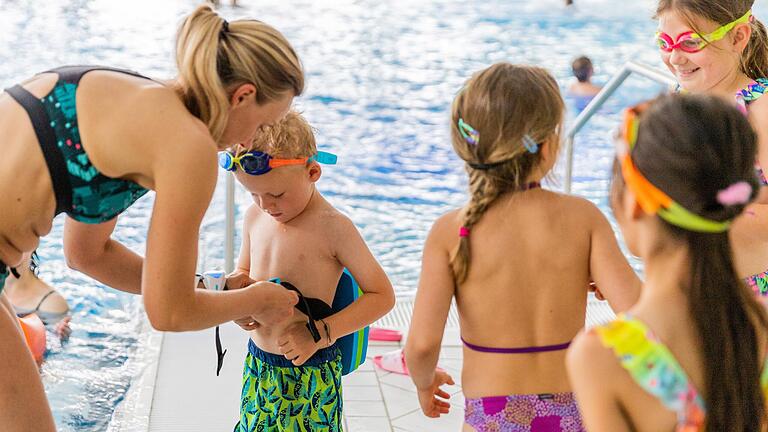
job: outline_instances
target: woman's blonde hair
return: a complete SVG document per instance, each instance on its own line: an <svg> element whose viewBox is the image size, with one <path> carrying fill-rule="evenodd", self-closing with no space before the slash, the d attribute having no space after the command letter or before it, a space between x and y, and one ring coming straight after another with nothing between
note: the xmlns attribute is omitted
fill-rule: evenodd
<svg viewBox="0 0 768 432"><path fill-rule="evenodd" d="M541 151L532 152L534 142L540 149L542 142L559 147L559 139L551 139L557 135L563 121L564 105L557 82L544 68L498 63L473 75L455 99L452 106L451 127L451 137L454 150L467 164L469 178L470 200L462 211L463 229L469 232L495 200L505 193L523 189L528 177L541 161ZM455 280L460 284L467 278L470 262L470 243L467 235L462 235L458 245L451 258L451 264ZM545 150L554 157L559 148L550 148ZM472 136L466 126L474 130L476 135Z"/></svg>
<svg viewBox="0 0 768 432"><path fill-rule="evenodd" d="M256 102L262 104L276 100L287 92L297 96L302 93L304 86L304 75L298 56L283 35L271 26L256 20L239 20L229 23L222 18L208 5L200 5L183 21L177 33L176 56L182 99L188 110L206 124L214 140L219 141L227 124L230 92L240 85L250 83L256 87Z"/></svg>

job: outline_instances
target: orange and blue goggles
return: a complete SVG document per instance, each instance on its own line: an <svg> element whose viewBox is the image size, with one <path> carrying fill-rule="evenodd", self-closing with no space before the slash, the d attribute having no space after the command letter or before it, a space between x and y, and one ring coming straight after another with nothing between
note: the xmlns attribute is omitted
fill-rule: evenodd
<svg viewBox="0 0 768 432"><path fill-rule="evenodd" d="M261 175L270 171L275 168L292 165L302 165L312 161L324 164L333 165L337 163L337 156L329 152L319 151L315 155L308 157L292 159L284 159L276 158L264 152L258 151L247 152L241 155L237 156L228 151L221 151L218 155L218 159L220 167L228 171L235 171L238 167L244 172L251 175Z"/></svg>
<svg viewBox="0 0 768 432"><path fill-rule="evenodd" d="M708 219L691 212L676 202L664 192L659 189L643 176L633 163L630 152L637 141L639 126L639 116L651 103L645 103L628 109L624 112L623 127L619 137L616 141L617 147L617 157L620 161L622 176L625 182L635 195L638 203L646 214L656 214L668 223L690 231L705 233L721 233L727 231L731 225L731 221L717 221Z"/></svg>
<svg viewBox="0 0 768 432"><path fill-rule="evenodd" d="M702 50L710 43L718 41L724 38L736 25L749 22L752 18L752 12L750 9L745 15L734 21L720 27L711 33L703 35L690 31L680 34L674 41L669 34L661 32L656 32L656 40L657 44L662 51L669 53L673 52L676 48L688 53L696 53Z"/></svg>

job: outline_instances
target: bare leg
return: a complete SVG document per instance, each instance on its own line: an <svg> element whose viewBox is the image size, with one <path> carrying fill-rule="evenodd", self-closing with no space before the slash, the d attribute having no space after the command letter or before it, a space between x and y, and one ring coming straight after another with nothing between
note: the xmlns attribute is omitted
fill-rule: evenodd
<svg viewBox="0 0 768 432"><path fill-rule="evenodd" d="M5 295L0 293L0 430L7 432L27 432L31 431L50 432L55 432L55 425L44 391L38 369L28 349L14 312Z"/></svg>

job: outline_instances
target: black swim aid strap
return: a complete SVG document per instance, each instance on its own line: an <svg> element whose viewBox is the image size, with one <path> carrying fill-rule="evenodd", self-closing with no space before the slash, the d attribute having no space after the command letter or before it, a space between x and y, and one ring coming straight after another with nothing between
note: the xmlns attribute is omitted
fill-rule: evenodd
<svg viewBox="0 0 768 432"><path fill-rule="evenodd" d="M306 326L310 333L315 343L317 343L321 338L320 333L315 323L315 320L309 304L307 300L301 292L295 286L288 282L281 281L280 284L287 289L293 291L297 293L299 297L300 303L295 307L308 316L308 322Z"/></svg>
<svg viewBox="0 0 768 432"><path fill-rule="evenodd" d="M50 124L50 120L40 100L18 84L4 90L25 109L31 121L41 149L46 162L53 187L56 201L56 208L55 215L70 210L72 203L72 191L68 173L63 155L56 145L55 132Z"/></svg>
<svg viewBox="0 0 768 432"><path fill-rule="evenodd" d="M217 365L216 376L219 376L220 371L223 366L224 357L227 351L228 350L222 350L222 346L220 336L220 327L217 325L215 329L215 342L217 354Z"/></svg>

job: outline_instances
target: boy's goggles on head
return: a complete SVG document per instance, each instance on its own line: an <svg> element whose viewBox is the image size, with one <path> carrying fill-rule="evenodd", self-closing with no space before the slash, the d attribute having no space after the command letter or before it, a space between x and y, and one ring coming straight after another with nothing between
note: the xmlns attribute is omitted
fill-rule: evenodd
<svg viewBox="0 0 768 432"><path fill-rule="evenodd" d="M332 165L337 163L337 156L331 153L320 151L315 155L308 157L293 159L283 159L275 158L268 154L260 151L253 151L237 156L228 151L223 151L218 154L219 166L228 171L235 171L238 166L244 172L251 175L260 175L268 172L275 168L290 165L302 165L308 162L313 161L320 163Z"/></svg>
<svg viewBox="0 0 768 432"><path fill-rule="evenodd" d="M674 50L678 48L687 53L695 53L701 51L710 43L718 41L724 38L736 25L749 22L752 18L752 11L750 10L740 18L732 22L720 27L711 33L702 36L692 31L683 33L678 36L676 41L668 34L661 32L656 32L656 40L659 47L662 51L670 53Z"/></svg>
<svg viewBox="0 0 768 432"><path fill-rule="evenodd" d="M633 163L630 152L637 140L639 125L638 116L650 105L646 103L627 109L624 113L623 128L616 142L617 157L621 165L621 171L625 182L635 195L637 201L646 214L656 214L668 223L690 231L705 233L718 233L725 232L730 227L731 221L716 221L705 218L691 212L673 200L665 193L656 187L647 179L640 172Z"/></svg>

